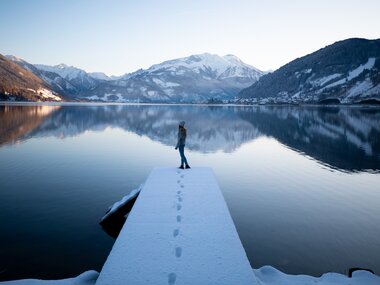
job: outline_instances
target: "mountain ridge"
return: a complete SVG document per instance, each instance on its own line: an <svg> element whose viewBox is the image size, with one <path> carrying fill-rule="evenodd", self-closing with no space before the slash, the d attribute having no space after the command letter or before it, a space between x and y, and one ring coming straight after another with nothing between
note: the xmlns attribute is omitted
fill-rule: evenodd
<svg viewBox="0 0 380 285"><path fill-rule="evenodd" d="M21 65L16 63L4 56L0 54L0 100L15 101L62 101L62 98L55 92L38 76L28 68L26 68ZM19 61L22 59L16 58L14 59Z"/></svg>
<svg viewBox="0 0 380 285"><path fill-rule="evenodd" d="M101 72L89 73L79 68L63 64L52 66L40 64L31 64L15 56L7 56L19 65L29 70L42 79L55 91L68 100L128 102L147 102L170 103L174 102L199 103L206 102L211 99L226 100L233 98L242 88L247 87L257 80L264 73L256 68L245 63L233 55L219 56L215 54L205 53L182 58L174 59L155 64L147 69L140 69L134 72L125 74L119 77L113 76L108 76Z"/></svg>
<svg viewBox="0 0 380 285"><path fill-rule="evenodd" d="M39 77L48 91L68 101L80 101L150 103L227 103L250 104L309 104L342 103L346 104L365 103L380 103L380 39L372 40L352 38L334 43L290 62L272 72L264 72L244 62L236 56L229 54L222 56L209 53L205 53L169 60L119 76L109 76L100 72L89 73L79 68L63 64L52 66L37 64L33 65L18 57L8 55L8 60ZM50 100L47 98L32 97L29 93L26 100ZM2 92L2 100L12 97Z"/></svg>
<svg viewBox="0 0 380 285"><path fill-rule="evenodd" d="M380 100L380 39L371 40L356 38L351 38L331 44L312 53L296 59L290 62L271 73L265 75L251 86L240 91L237 97L237 101L243 103L297 103L322 103L326 102L351 104L352 103L364 102L367 100Z"/></svg>

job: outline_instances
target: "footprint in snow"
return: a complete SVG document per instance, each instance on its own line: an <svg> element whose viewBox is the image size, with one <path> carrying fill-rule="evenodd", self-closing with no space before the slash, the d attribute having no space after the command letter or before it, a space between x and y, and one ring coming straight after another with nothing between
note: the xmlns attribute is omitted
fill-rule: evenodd
<svg viewBox="0 0 380 285"><path fill-rule="evenodd" d="M180 211L182 207L180 204L177 204L177 211Z"/></svg>
<svg viewBox="0 0 380 285"><path fill-rule="evenodd" d="M174 273L170 273L168 276L168 284L170 285L174 285L176 280L176 274Z"/></svg>
<svg viewBox="0 0 380 285"><path fill-rule="evenodd" d="M182 248L180 247L176 247L175 250L175 254L177 258L180 258L182 254Z"/></svg>
<svg viewBox="0 0 380 285"><path fill-rule="evenodd" d="M175 229L173 232L173 237L177 237L179 234L179 229Z"/></svg>
<svg viewBox="0 0 380 285"><path fill-rule="evenodd" d="M177 215L176 219L178 223L180 223L182 219L181 215Z"/></svg>

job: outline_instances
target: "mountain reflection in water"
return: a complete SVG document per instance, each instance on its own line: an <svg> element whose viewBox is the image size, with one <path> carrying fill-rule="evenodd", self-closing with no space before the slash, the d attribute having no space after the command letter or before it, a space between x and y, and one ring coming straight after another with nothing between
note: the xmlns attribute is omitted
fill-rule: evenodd
<svg viewBox="0 0 380 285"><path fill-rule="evenodd" d="M356 171L365 171L376 172L380 170L380 109L372 107L304 107L282 106L204 106L170 105L81 105L34 105L0 106L0 146L21 142L34 137L50 137L65 138L80 135L87 131L101 131L109 127L123 129L170 146L175 144L178 120L186 120L189 131L187 146L190 150L204 153L215 152L232 152L243 144L264 136L272 137L288 147L306 155L332 168L349 172Z"/></svg>

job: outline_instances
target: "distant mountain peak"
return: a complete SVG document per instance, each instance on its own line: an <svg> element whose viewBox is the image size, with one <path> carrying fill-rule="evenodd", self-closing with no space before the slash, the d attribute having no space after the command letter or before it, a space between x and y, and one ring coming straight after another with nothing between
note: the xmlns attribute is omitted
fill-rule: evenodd
<svg viewBox="0 0 380 285"><path fill-rule="evenodd" d="M108 76L105 73L101 72L92 72L87 74L89 75L89 76L95 79L104 80L113 80L113 78Z"/></svg>
<svg viewBox="0 0 380 285"><path fill-rule="evenodd" d="M13 55L6 55L4 56L12 61L17 62L23 62L25 61L21 58Z"/></svg>
<svg viewBox="0 0 380 285"><path fill-rule="evenodd" d="M55 66L56 67L61 69L68 68L74 68L76 67L65 65L67 64L62 63Z"/></svg>
<svg viewBox="0 0 380 285"><path fill-rule="evenodd" d="M41 70L51 72L57 73L59 75L63 78L71 80L78 77L79 76L87 76L87 73L83 70L79 68L73 66L69 66L63 63L53 66L46 65L40 64L35 64L35 68L36 67Z"/></svg>
<svg viewBox="0 0 380 285"><path fill-rule="evenodd" d="M256 68L250 65L245 63L236 56L231 54L220 56L216 54L212 54L206 52L206 53L191 55L186 57L165 61L159 64L155 64L148 69L148 71L156 71L160 69L177 68L184 68L192 70L198 73L203 70L213 71L216 77L228 74L230 78L236 76L238 77L245 76L244 70L246 71L250 70L256 73L259 76L253 76L257 79L264 73ZM235 69L235 72L231 71Z"/></svg>

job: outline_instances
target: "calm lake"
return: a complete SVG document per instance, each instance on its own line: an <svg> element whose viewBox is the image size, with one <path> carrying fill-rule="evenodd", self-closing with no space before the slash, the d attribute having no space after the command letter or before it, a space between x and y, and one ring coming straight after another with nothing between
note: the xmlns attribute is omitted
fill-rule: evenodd
<svg viewBox="0 0 380 285"><path fill-rule="evenodd" d="M319 275L329 271L346 273L350 267L370 268L380 275L380 107L363 107L217 106L157 105L44 104L2 104L0 108L0 280L27 278L57 279L75 276L88 269L100 270L115 240L104 232L98 222L110 205L144 182L152 168L159 166L179 166L179 155L175 149L178 122L185 119L188 132L186 155L191 166L209 166L213 169L251 264L255 269L268 264L286 273Z"/></svg>

